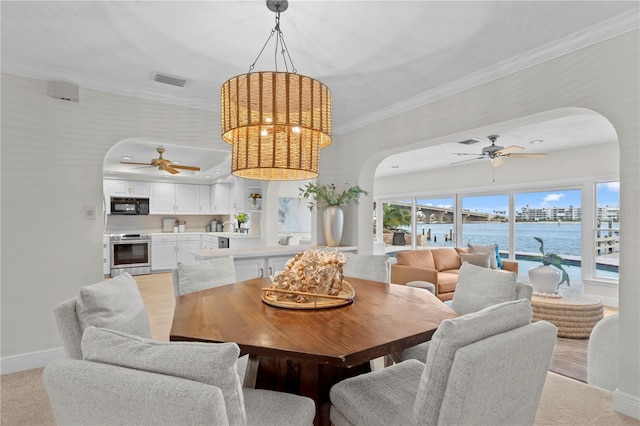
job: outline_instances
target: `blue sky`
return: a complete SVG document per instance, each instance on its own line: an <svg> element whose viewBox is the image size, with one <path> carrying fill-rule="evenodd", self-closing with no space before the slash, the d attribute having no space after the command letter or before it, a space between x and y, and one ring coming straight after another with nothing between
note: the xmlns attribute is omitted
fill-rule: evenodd
<svg viewBox="0 0 640 426"><path fill-rule="evenodd" d="M516 211L520 211L522 207L528 206L533 208L581 206L581 190L561 190L559 191L548 191L542 192L520 193L516 194ZM491 213L495 210L501 210L508 211L508 195L497 195L494 196L465 197L463 200L463 208L468 210ZM599 206L619 206L619 182L599 184L597 191L597 200ZM429 204L442 207L452 207L453 199L449 198L442 199L428 199Z"/></svg>

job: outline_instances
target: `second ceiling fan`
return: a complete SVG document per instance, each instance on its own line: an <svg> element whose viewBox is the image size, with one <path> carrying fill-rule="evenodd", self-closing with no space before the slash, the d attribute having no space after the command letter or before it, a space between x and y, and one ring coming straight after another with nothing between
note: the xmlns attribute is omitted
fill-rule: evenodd
<svg viewBox="0 0 640 426"><path fill-rule="evenodd" d="M152 159L149 163L131 162L121 161L120 164L127 164L149 166L153 166L158 167L159 170L168 172L172 174L176 174L180 173L178 169L196 171L200 171L200 167L190 166L185 166L176 164L169 160L163 158L164 148L158 146L157 151L159 155L159 158Z"/></svg>
<svg viewBox="0 0 640 426"><path fill-rule="evenodd" d="M507 146L506 148L495 144L496 140L500 137L497 135L491 135L487 137L491 143L491 145L483 148L481 154L459 153L455 153L455 155L463 156L464 155L472 155L476 157L458 162L451 163L451 165L481 159L489 159L493 167L498 167L503 165L504 163L503 157L526 158L543 158L548 154L544 153L518 153L517 151L523 150L525 148L515 145Z"/></svg>

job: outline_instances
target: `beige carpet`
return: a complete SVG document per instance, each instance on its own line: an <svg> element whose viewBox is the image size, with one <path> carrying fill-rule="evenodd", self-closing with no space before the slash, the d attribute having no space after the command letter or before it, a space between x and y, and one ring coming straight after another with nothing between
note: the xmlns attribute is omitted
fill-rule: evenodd
<svg viewBox="0 0 640 426"><path fill-rule="evenodd" d="M624 426L631 425L640 425L640 421L613 412L611 393L554 373L548 373L536 420L536 425ZM1 409L0 424L4 426L42 426L55 425L49 402L42 383L42 368L0 376L1 390Z"/></svg>

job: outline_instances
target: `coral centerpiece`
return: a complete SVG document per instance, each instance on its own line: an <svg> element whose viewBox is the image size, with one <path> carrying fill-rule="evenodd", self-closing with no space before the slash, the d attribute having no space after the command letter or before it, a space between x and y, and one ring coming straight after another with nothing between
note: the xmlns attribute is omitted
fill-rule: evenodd
<svg viewBox="0 0 640 426"><path fill-rule="evenodd" d="M310 249L299 253L287 262L284 269L276 273L271 288L296 292L304 292L334 296L338 295L342 289L343 279L343 266L347 259L345 255L341 252L316 249ZM292 294L274 291L267 294L278 299L300 303L307 303L311 298L302 294Z"/></svg>

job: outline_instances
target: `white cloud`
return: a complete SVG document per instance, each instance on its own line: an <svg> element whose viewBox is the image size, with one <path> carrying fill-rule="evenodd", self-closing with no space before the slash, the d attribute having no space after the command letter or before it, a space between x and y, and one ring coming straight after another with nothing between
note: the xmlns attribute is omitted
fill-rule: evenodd
<svg viewBox="0 0 640 426"><path fill-rule="evenodd" d="M551 193L546 195L544 199L543 198L542 206L545 206L551 203L557 202L563 198L564 198L565 194L561 193Z"/></svg>
<svg viewBox="0 0 640 426"><path fill-rule="evenodd" d="M619 193L619 182L610 182L606 184L606 187L609 192L618 193Z"/></svg>

